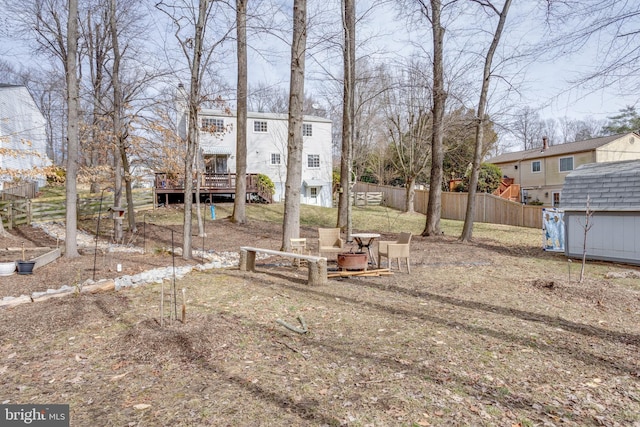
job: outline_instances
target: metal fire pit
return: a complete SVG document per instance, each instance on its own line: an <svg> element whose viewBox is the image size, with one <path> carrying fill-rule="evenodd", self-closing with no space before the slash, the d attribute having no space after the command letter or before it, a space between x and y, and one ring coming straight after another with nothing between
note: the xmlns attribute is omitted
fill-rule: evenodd
<svg viewBox="0 0 640 427"><path fill-rule="evenodd" d="M366 270L368 262L368 258L366 253L362 252L358 253L342 253L337 255L337 264L339 269L346 270Z"/></svg>

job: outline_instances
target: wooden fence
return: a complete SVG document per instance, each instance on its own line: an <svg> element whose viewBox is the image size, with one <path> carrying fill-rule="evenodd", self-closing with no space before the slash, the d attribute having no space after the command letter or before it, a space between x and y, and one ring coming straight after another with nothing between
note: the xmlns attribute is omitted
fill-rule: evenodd
<svg viewBox="0 0 640 427"><path fill-rule="evenodd" d="M0 201L0 217L5 228L11 229L19 225L29 225L33 223L51 221L64 221L66 216L66 198L62 196L32 199L23 199ZM100 211L105 215L114 202L113 193L93 193L79 195L77 202L77 214L79 219L85 219L97 216ZM137 189L133 191L134 207L136 211L154 209L154 197L153 189ZM123 209L127 207L126 200L123 200Z"/></svg>
<svg viewBox="0 0 640 427"><path fill-rule="evenodd" d="M37 193L38 188L37 183L33 182L24 182L24 183L13 185L12 187L10 183L4 183L4 189L0 193L0 200L13 200L27 198L35 198Z"/></svg>
<svg viewBox="0 0 640 427"><path fill-rule="evenodd" d="M475 201L475 215L474 222L482 222L542 229L542 211L543 207L526 205L504 199L494 195L485 193L477 193ZM400 210L405 210L406 189L401 187L384 186L359 182L354 187L355 192L383 192L384 205ZM468 193L456 192L442 192L441 219L465 220ZM426 214L429 194L429 190L415 190L414 208L416 212Z"/></svg>
<svg viewBox="0 0 640 427"><path fill-rule="evenodd" d="M360 206L380 206L383 202L384 193L380 192L353 192L351 195L351 201L353 205ZM355 196L355 202L353 201Z"/></svg>

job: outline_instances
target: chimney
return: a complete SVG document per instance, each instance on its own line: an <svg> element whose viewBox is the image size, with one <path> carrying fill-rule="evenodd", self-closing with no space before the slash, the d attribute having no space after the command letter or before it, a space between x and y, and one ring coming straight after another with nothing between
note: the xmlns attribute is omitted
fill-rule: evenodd
<svg viewBox="0 0 640 427"><path fill-rule="evenodd" d="M542 137L543 145L542 151L544 151L548 149L548 140L547 136L544 136Z"/></svg>

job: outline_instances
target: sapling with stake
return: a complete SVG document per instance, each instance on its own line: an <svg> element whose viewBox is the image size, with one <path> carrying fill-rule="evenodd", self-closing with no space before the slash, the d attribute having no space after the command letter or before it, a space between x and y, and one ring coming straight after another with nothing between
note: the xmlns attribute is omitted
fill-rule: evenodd
<svg viewBox="0 0 640 427"><path fill-rule="evenodd" d="M186 297L185 292L186 294L186 289L184 288L182 288L182 310L181 321L184 325L185 322L186 316Z"/></svg>
<svg viewBox="0 0 640 427"><path fill-rule="evenodd" d="M587 236L590 229L592 228L593 224L592 222L593 212L590 207L590 197L591 196L587 195L586 207L585 216L585 222L581 225L584 231L583 246L582 262L579 281L581 283L583 283L586 260L587 250Z"/></svg>

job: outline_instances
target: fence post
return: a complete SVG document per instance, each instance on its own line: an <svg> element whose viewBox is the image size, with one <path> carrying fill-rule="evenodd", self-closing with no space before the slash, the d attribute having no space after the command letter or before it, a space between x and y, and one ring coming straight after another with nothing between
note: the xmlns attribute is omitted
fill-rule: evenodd
<svg viewBox="0 0 640 427"><path fill-rule="evenodd" d="M14 218L13 207L14 200L11 200L9 204L7 206L7 215L8 229L11 230L13 229Z"/></svg>
<svg viewBox="0 0 640 427"><path fill-rule="evenodd" d="M31 203L31 199L27 199L26 204L26 208L27 224L29 227L32 223Z"/></svg>

